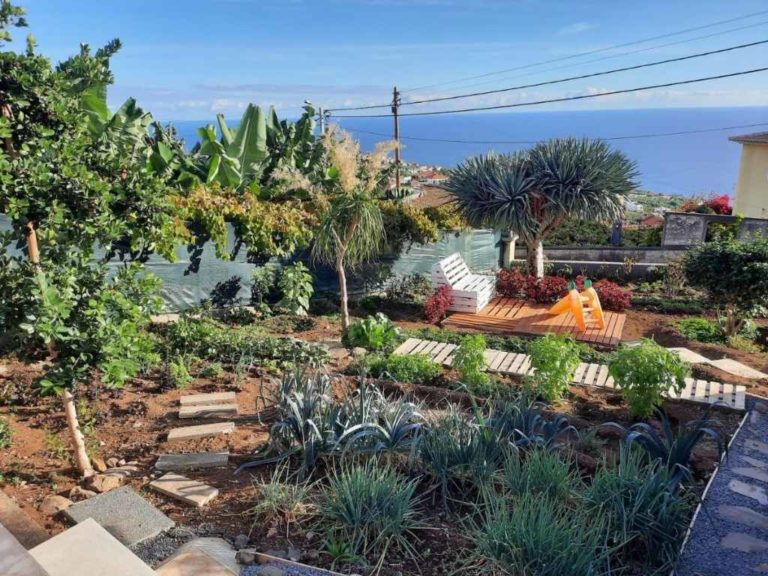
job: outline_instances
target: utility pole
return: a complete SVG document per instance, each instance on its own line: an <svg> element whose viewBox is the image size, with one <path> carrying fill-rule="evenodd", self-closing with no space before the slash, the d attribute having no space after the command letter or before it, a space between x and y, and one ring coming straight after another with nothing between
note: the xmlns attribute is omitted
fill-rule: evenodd
<svg viewBox="0 0 768 576"><path fill-rule="evenodd" d="M394 122L394 139L396 143L395 154L395 175L396 195L399 195L401 187L400 170L401 159L400 152L400 137L399 116L400 94L396 86L393 89L393 93L392 110Z"/></svg>
<svg viewBox="0 0 768 576"><path fill-rule="evenodd" d="M326 114L324 109L321 105L318 110L319 119L320 135L324 135L326 130Z"/></svg>

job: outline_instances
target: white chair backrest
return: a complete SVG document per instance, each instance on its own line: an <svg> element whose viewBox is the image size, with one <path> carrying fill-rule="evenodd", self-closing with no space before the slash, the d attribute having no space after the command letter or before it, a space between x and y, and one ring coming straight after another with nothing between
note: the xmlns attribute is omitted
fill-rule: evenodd
<svg viewBox="0 0 768 576"><path fill-rule="evenodd" d="M457 252L439 261L434 267L434 272L439 272L444 282L451 286L455 286L459 281L472 274L460 253Z"/></svg>

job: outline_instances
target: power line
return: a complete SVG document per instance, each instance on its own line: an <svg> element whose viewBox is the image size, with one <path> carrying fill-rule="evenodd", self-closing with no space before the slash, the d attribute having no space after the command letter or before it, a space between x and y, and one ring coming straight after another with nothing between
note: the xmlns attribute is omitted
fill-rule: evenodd
<svg viewBox="0 0 768 576"><path fill-rule="evenodd" d="M684 61L766 44L768 39L754 42L673 58L630 66L564 78L479 92L401 102L400 106L405 106L461 99L507 92L562 83L640 69ZM386 108L391 107L391 103L358 107L330 109L330 111L343 110L347 111Z"/></svg>
<svg viewBox="0 0 768 576"><path fill-rule="evenodd" d="M452 81L443 82L407 89L406 92L410 92L465 81L497 75L547 64L569 60L589 55L610 51L619 48L631 46L710 28L725 24L750 18L768 13L768 9L737 17L719 21L708 24L690 28L633 41L596 49L558 58L550 59L506 69L477 75L460 78Z"/></svg>
<svg viewBox="0 0 768 576"><path fill-rule="evenodd" d="M695 134L768 126L768 122L737 125L722 127L701 129L685 130L671 132L639 134L608 137L597 137L602 140L610 141L653 138ZM406 140L443 143L468 144L511 145L525 144L526 145L535 144L540 141L532 140L470 140L450 139L430 138L406 136L401 135L400 138ZM353 128L349 128L349 130L356 133L372 135L390 138L391 135L374 131L370 131Z"/></svg>
<svg viewBox="0 0 768 576"><path fill-rule="evenodd" d="M409 112L400 114L401 117L410 116L426 116L506 109L540 105L545 104L589 99L614 95L638 92L661 88L691 84L752 74L767 71L768 67L754 69L706 77L665 83L625 89L616 90L597 93L517 103L447 110L441 111ZM389 117L389 114L370 114L366 115L335 115L336 118L372 118Z"/></svg>

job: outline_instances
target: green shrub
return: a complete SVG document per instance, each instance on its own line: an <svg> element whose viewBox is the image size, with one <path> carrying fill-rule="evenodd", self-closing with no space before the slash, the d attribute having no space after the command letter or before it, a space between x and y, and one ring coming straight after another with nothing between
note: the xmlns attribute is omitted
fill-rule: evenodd
<svg viewBox="0 0 768 576"><path fill-rule="evenodd" d="M534 340L529 347L531 366L536 369L532 379L535 384L537 392L548 402L553 402L559 400L567 390L572 381L576 368L580 365L579 346L569 336L550 333Z"/></svg>
<svg viewBox="0 0 768 576"><path fill-rule="evenodd" d="M323 490L319 504L319 516L326 524L333 539L349 542L355 554L364 556L372 552L380 554L392 543L396 544L403 550L415 556L416 532L421 526L416 515L415 480L406 480L393 469L374 460L362 465L347 467L329 477L327 487Z"/></svg>
<svg viewBox="0 0 768 576"><path fill-rule="evenodd" d="M588 509L596 517L604 518L607 524L607 535L616 548L614 553L627 563L638 559L658 569L665 567L667 573L676 560L681 541L684 536L692 505L691 498L670 489L671 473L661 462L648 463L642 452L623 445L617 466L609 466L605 462L599 467L584 494Z"/></svg>
<svg viewBox="0 0 768 576"><path fill-rule="evenodd" d="M224 370L222 364L219 362L208 362L202 369L199 373L201 377L214 379L219 377L223 374Z"/></svg>
<svg viewBox="0 0 768 576"><path fill-rule="evenodd" d="M403 382L419 384L426 384L432 381L439 375L441 370L440 366L432 361L425 355L401 355L397 354L386 357L375 356L365 361L366 366L373 377L389 377L399 382Z"/></svg>
<svg viewBox="0 0 768 576"><path fill-rule="evenodd" d="M399 340L399 333L396 327L387 316L382 313L377 313L376 315L365 319L354 322L350 325L344 336L344 341L347 346L354 347L361 347L371 350L378 351L383 350L392 346Z"/></svg>
<svg viewBox="0 0 768 576"><path fill-rule="evenodd" d="M164 377L165 377L168 387L180 389L186 388L193 380L192 376L190 374L183 359L177 359L167 363L167 371Z"/></svg>
<svg viewBox="0 0 768 576"><path fill-rule="evenodd" d="M473 525L472 535L478 560L490 563L498 571L508 574L531 576L591 576L608 573L606 569L608 553L604 533L605 529L604 522L600 516L569 508L564 502L546 497L526 495L511 502L506 496L489 491L487 495L487 501L478 520Z"/></svg>
<svg viewBox="0 0 768 576"><path fill-rule="evenodd" d="M689 373L689 366L678 355L649 339L643 339L637 346L622 346L613 356L609 364L609 372L629 403L630 412L637 417L646 418L652 415L654 410L662 404L662 394L671 389L681 391L685 385L685 379Z"/></svg>
<svg viewBox="0 0 768 576"><path fill-rule="evenodd" d="M257 306L261 306L274 288L276 277L275 269L268 266L264 265L253 269L251 273L251 302Z"/></svg>
<svg viewBox="0 0 768 576"><path fill-rule="evenodd" d="M485 356L486 344L485 339L481 334L465 336L454 353L452 365L460 374L461 382L468 387L471 391L481 393L487 389L490 381L489 377L484 371L486 364Z"/></svg>
<svg viewBox="0 0 768 576"><path fill-rule="evenodd" d="M278 283L278 287L282 295L280 302L280 306L297 315L305 315L309 308L311 296L314 292L312 277L305 265L299 261L291 266L287 266L282 271Z"/></svg>
<svg viewBox="0 0 768 576"><path fill-rule="evenodd" d="M725 333L721 326L717 323L704 318L688 318L677 321L677 326L679 331L682 336L688 339L706 343L721 343L725 341Z"/></svg>
<svg viewBox="0 0 768 576"><path fill-rule="evenodd" d="M3 418L0 418L0 449L6 449L10 447L12 442L13 435L13 431L10 426L7 420Z"/></svg>

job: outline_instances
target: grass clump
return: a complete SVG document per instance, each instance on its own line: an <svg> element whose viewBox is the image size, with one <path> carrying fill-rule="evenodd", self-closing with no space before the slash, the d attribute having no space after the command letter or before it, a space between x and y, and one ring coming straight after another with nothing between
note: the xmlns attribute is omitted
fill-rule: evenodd
<svg viewBox="0 0 768 576"><path fill-rule="evenodd" d="M10 426L8 422L5 418L0 418L0 449L6 449L10 447L12 443L13 435L13 431Z"/></svg>
<svg viewBox="0 0 768 576"><path fill-rule="evenodd" d="M309 498L312 485L295 481L290 477L287 466L278 466L269 480L254 480L254 487L259 501L245 513L253 518L252 531L260 524L268 524L275 528L284 525L287 537L288 537L291 524L311 515L312 507L309 503Z"/></svg>
<svg viewBox="0 0 768 576"><path fill-rule="evenodd" d="M393 544L413 556L417 555L414 545L417 541L416 531L422 527L417 517L416 508L417 500L415 496L416 482L402 477L392 468L373 459L364 464L352 465L330 475L327 486L321 494L319 505L319 516L330 532L329 540L347 542L355 554L364 556L370 553L381 553Z"/></svg>
<svg viewBox="0 0 768 576"><path fill-rule="evenodd" d="M475 554L479 560L506 574L518 574L528 576L591 576L605 573L608 553L603 522L599 516L591 515L582 510L573 510L561 501L542 496L526 495L520 498L510 499L504 494L489 491L478 520L472 525L472 537L476 547Z"/></svg>
<svg viewBox="0 0 768 576"><path fill-rule="evenodd" d="M523 496L534 494L565 500L569 499L580 485L579 479L573 472L569 463L556 452L551 452L538 448L530 451L526 454L506 459L504 466L503 483L512 494Z"/></svg>

